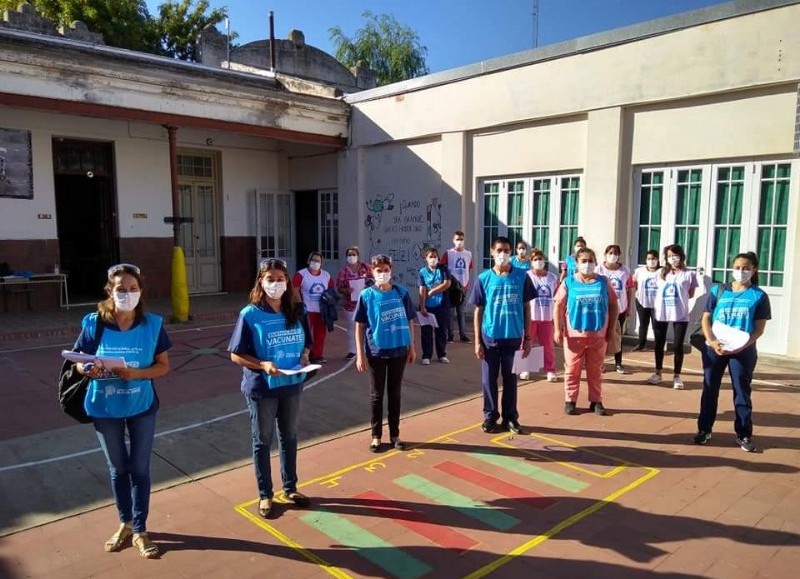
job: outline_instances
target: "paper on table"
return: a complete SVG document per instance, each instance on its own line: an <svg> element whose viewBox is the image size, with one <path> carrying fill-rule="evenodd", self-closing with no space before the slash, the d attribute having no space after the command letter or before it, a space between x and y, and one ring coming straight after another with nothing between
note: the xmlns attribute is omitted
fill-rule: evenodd
<svg viewBox="0 0 800 579"><path fill-rule="evenodd" d="M543 364L543 347L533 347L526 358L522 358L523 352L522 350L516 350L512 367L512 371L514 374L518 374L522 372L537 372L541 371Z"/></svg>
<svg viewBox="0 0 800 579"><path fill-rule="evenodd" d="M320 369L322 366L319 364L310 364L303 367L299 364L289 369L279 369L280 373L287 375L295 375L300 373L304 373L314 371Z"/></svg>
<svg viewBox="0 0 800 579"><path fill-rule="evenodd" d="M744 346L750 338L750 334L736 328L729 326L718 321L714 321L711 328L714 335L723 346L723 350L728 351L738 350Z"/></svg>
<svg viewBox="0 0 800 579"><path fill-rule="evenodd" d="M350 298L352 302L357 302L361 293L365 287L365 278L355 279L349 280L349 285L351 289Z"/></svg>
<svg viewBox="0 0 800 579"><path fill-rule="evenodd" d="M119 368L123 368L127 367L126 360L122 357L98 356L94 354L88 354L66 350L61 351L62 358L78 363L101 363L103 367L109 370L113 370Z"/></svg>
<svg viewBox="0 0 800 579"><path fill-rule="evenodd" d="M424 316L421 312L417 312L417 319L421 326L431 326L434 328L438 328L438 322L434 314L430 313Z"/></svg>

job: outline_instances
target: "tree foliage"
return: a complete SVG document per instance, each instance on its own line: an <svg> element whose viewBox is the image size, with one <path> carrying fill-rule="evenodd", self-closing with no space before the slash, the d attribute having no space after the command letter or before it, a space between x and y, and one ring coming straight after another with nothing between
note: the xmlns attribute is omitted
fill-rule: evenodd
<svg viewBox="0 0 800 579"><path fill-rule="evenodd" d="M364 26L357 30L353 38L347 37L338 25L329 29L330 39L334 46L336 59L349 69L362 62L376 72L377 82L379 86L428 74L429 70L426 62L427 48L421 44L418 34L411 28L398 22L393 15L382 14L376 15L367 10L361 15L365 20Z"/></svg>
<svg viewBox="0 0 800 579"><path fill-rule="evenodd" d="M68 26L75 20L83 21L91 31L102 33L107 45L139 51L170 56L184 60L195 60L197 55L197 37L207 25L215 25L223 21L227 12L226 8L214 9L209 12L208 0L184 0L168 0L160 5L158 17L151 15L144 0L28 0L40 14L55 21L57 26ZM15 9L21 0L0 0L0 9Z"/></svg>

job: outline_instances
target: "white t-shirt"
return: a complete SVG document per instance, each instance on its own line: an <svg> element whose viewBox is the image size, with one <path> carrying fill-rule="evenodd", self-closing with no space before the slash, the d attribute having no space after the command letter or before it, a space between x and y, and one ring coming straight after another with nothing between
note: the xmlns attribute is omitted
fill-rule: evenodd
<svg viewBox="0 0 800 579"><path fill-rule="evenodd" d="M325 290L329 288L331 279L330 274L324 270L320 270L319 275L314 275L306 268L305 268L296 273L302 277L302 283L300 287L303 302L309 312L320 313L320 297Z"/></svg>
<svg viewBox="0 0 800 579"><path fill-rule="evenodd" d="M693 272L683 269L675 273L671 271L666 275L666 279L663 279L660 273L656 278L657 282L657 290L654 305L654 316L657 321L684 322L689 322L689 292L698 286L696 276Z"/></svg>
<svg viewBox="0 0 800 579"><path fill-rule="evenodd" d="M634 276L636 283L636 298L643 308L653 308L657 291L657 281L656 277L660 275L660 268L650 272L645 266L641 266L635 270Z"/></svg>
<svg viewBox="0 0 800 579"><path fill-rule="evenodd" d="M632 286L632 280L630 270L624 265L620 265L619 269L613 270L607 267L603 264L599 264L596 269L597 273L606 277L616 293L618 300L620 314L625 313L628 307L628 291Z"/></svg>
<svg viewBox="0 0 800 579"><path fill-rule="evenodd" d="M535 274L533 268L526 273L532 280L536 295L536 298L530 301L531 321L553 321L553 313L552 308L553 302L553 298L558 288L558 275L548 271L546 275L541 277Z"/></svg>
<svg viewBox="0 0 800 579"><path fill-rule="evenodd" d="M469 277L470 267L472 263L472 253L468 250L464 250L458 251L453 248L447 250L447 266L453 276L465 287L469 284Z"/></svg>

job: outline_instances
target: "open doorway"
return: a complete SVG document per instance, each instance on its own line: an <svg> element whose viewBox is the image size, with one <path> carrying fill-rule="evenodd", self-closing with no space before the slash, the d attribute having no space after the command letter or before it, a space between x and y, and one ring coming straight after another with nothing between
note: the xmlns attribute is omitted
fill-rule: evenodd
<svg viewBox="0 0 800 579"><path fill-rule="evenodd" d="M296 249L296 271L306 267L309 254L314 251L320 251L318 244L318 230L319 226L318 209L318 195L316 190L312 191L299 191L295 193Z"/></svg>
<svg viewBox="0 0 800 579"><path fill-rule="evenodd" d="M103 297L102 289L105 283L107 268L118 261L119 254L117 233L113 167L113 143L54 138L53 143L54 175L57 225L61 271L68 273L71 301L77 303L97 301Z"/></svg>

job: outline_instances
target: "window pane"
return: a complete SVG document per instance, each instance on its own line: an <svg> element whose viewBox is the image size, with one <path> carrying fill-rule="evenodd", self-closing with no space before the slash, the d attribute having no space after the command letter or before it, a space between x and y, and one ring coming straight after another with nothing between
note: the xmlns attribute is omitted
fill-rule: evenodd
<svg viewBox="0 0 800 579"><path fill-rule="evenodd" d="M790 176L790 169L791 165L787 163L788 164L781 164L777 166L777 172L776 170L777 178L782 179L788 179Z"/></svg>
<svg viewBox="0 0 800 579"><path fill-rule="evenodd" d="M759 225L768 225L772 223L773 203L775 185L774 181L763 181L761 188L761 194L759 208Z"/></svg>
<svg viewBox="0 0 800 579"><path fill-rule="evenodd" d="M775 197L774 201L775 205L775 218L774 223L778 225L787 225L789 198L789 180L780 181L775 184Z"/></svg>

